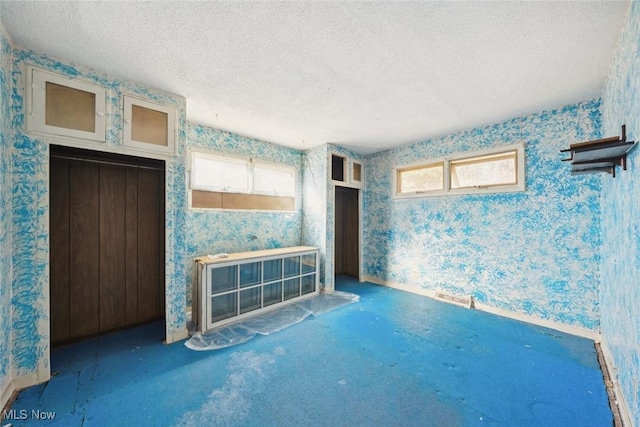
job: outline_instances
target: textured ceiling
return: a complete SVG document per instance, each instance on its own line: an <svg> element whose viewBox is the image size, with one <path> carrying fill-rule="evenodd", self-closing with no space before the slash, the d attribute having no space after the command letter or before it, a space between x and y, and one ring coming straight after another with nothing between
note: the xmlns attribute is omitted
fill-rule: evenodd
<svg viewBox="0 0 640 427"><path fill-rule="evenodd" d="M329 141L365 154L376 151L600 96L621 26L630 6L627 1L477 2L224 2L41 2L0 0L1 21L16 45L186 97L188 120L279 144L305 149Z"/></svg>

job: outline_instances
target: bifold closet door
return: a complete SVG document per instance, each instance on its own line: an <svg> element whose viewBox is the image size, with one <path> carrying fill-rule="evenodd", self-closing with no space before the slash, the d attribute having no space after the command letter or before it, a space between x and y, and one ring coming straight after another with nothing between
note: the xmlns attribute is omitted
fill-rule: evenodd
<svg viewBox="0 0 640 427"><path fill-rule="evenodd" d="M50 227L51 263L50 295L51 305L51 337L53 345L92 335L159 318L164 314L164 171L51 157Z"/></svg>

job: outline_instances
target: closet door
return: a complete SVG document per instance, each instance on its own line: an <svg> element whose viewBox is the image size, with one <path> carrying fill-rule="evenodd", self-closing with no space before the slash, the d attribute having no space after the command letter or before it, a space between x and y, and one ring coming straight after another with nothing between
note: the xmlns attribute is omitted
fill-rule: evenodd
<svg viewBox="0 0 640 427"><path fill-rule="evenodd" d="M335 192L335 251L334 255L335 263L334 269L336 275L346 275L359 278L359 206L358 202L359 190L345 187L336 187Z"/></svg>
<svg viewBox="0 0 640 427"><path fill-rule="evenodd" d="M51 304L51 337L53 345L164 317L164 170L142 168L127 164L115 164L113 157L106 162L60 155L56 156L56 149L52 149L50 206L51 266L50 294Z"/></svg>

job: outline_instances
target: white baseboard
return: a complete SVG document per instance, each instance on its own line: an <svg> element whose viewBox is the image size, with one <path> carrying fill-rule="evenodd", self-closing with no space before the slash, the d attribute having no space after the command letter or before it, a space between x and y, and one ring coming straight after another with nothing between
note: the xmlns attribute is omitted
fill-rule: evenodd
<svg viewBox="0 0 640 427"><path fill-rule="evenodd" d="M604 359L608 369L610 378L613 385L616 403L624 426L627 427L634 427L634 426L628 406L618 381L617 368L613 360L611 352L605 342L601 342L600 345Z"/></svg>
<svg viewBox="0 0 640 427"><path fill-rule="evenodd" d="M476 309L503 317L505 317L531 324L556 330L565 333L590 339L596 341L601 339L600 333L589 329L560 323L502 309L478 302L473 302ZM436 291L417 288L398 283L381 280L371 276L364 276L363 279L368 282L420 295L426 296L441 302L451 303L453 302L445 300L436 297Z"/></svg>

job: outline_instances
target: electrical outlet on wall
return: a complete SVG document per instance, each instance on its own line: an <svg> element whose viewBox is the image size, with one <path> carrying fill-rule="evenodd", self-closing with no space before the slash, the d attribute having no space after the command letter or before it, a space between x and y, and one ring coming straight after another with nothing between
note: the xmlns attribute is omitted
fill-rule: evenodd
<svg viewBox="0 0 640 427"><path fill-rule="evenodd" d="M411 272L411 278L413 279L417 279L418 277L418 271L417 269L413 269Z"/></svg>

